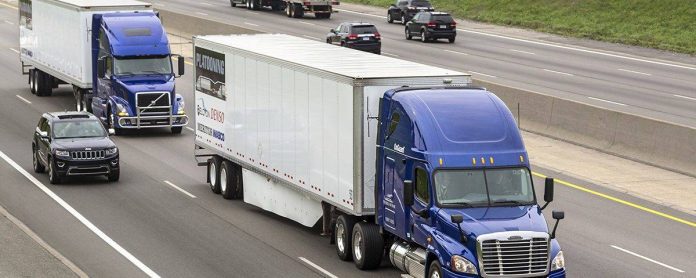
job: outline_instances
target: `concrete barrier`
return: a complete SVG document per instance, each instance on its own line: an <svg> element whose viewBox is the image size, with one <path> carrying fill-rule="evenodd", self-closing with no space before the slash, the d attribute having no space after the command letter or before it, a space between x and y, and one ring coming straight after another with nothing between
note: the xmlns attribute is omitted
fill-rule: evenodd
<svg viewBox="0 0 696 278"><path fill-rule="evenodd" d="M691 176L696 176L696 129L629 114L619 112L521 89L475 79L474 84L487 88L501 98L518 118L521 129L587 147ZM194 35L229 34L252 34L261 32L250 29L193 16L168 11L160 10L160 16L168 32L174 32L177 36L189 38Z"/></svg>

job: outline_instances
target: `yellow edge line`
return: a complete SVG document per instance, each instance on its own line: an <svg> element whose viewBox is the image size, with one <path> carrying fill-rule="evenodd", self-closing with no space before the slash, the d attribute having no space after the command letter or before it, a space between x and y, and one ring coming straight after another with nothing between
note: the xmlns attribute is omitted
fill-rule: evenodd
<svg viewBox="0 0 696 278"><path fill-rule="evenodd" d="M602 193L593 190L561 180L555 179L555 181L563 185L588 193L611 200L612 201L626 205L647 212L681 223L694 227L696 227L696 222L693 222L686 220L664 213L624 200ZM536 172L532 172L532 174L541 178L546 178L547 176Z"/></svg>
<svg viewBox="0 0 696 278"><path fill-rule="evenodd" d="M4 3L0 3L0 5L11 8L17 10L18 8L14 6L9 5Z"/></svg>

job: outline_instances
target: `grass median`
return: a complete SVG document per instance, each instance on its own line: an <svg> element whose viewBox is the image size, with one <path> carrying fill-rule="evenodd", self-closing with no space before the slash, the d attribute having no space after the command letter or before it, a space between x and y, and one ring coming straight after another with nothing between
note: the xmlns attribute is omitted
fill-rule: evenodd
<svg viewBox="0 0 696 278"><path fill-rule="evenodd" d="M554 34L654 48L696 55L696 0L495 0L431 0L435 9L450 12L456 17L502 25L516 26ZM343 0L347 2L366 4L383 7L386 9L395 0Z"/></svg>

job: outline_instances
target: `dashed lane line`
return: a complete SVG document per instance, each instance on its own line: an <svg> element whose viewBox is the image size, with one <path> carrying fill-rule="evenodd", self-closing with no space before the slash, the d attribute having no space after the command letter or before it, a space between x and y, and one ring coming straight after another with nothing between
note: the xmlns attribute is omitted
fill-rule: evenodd
<svg viewBox="0 0 696 278"><path fill-rule="evenodd" d="M307 259L303 257L298 257L299 259L308 265L322 273L325 277L334 278L338 278L337 276L333 274L321 267Z"/></svg>
<svg viewBox="0 0 696 278"><path fill-rule="evenodd" d="M196 196L188 192L176 185L169 181L165 180L163 182L175 189L188 196L192 198L197 198Z"/></svg>
<svg viewBox="0 0 696 278"><path fill-rule="evenodd" d="M16 95L16 97L28 104L32 104L30 103L32 102L19 95Z"/></svg>
<svg viewBox="0 0 696 278"><path fill-rule="evenodd" d="M613 248L623 252L634 256L653 263L664 267L675 271L681 273L685 273L685 271L655 260L636 253L625 249L614 245L609 245Z"/></svg>
<svg viewBox="0 0 696 278"><path fill-rule="evenodd" d="M603 99L594 97L588 97L586 98L590 99L603 102L612 104L622 106L626 106L628 105L623 103L607 100Z"/></svg>

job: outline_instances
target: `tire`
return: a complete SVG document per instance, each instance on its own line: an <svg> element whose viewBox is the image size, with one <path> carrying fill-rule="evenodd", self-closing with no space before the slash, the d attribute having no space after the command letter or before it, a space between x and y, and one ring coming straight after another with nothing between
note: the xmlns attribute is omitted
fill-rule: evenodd
<svg viewBox="0 0 696 278"><path fill-rule="evenodd" d="M85 111L92 113L93 112L92 107L91 98L83 94L82 101L83 99L83 106L85 107Z"/></svg>
<svg viewBox="0 0 696 278"><path fill-rule="evenodd" d="M236 3L232 0L230 0L231 7L236 7Z"/></svg>
<svg viewBox="0 0 696 278"><path fill-rule="evenodd" d="M75 99L76 111L85 111L85 102L83 99L84 97L81 91L78 89L79 90L74 92L75 96Z"/></svg>
<svg viewBox="0 0 696 278"><path fill-rule="evenodd" d="M234 187L232 179L232 172L234 171L234 167L231 163L227 161L222 161L220 168L220 172L219 176L220 178L219 182L220 186L220 193L224 199L232 199L234 190L232 187Z"/></svg>
<svg viewBox="0 0 696 278"><path fill-rule="evenodd" d="M352 240L352 246L353 258L357 268L363 270L368 270L375 269L380 266L384 252L384 241L380 233L377 225L365 222L359 222L354 226Z"/></svg>
<svg viewBox="0 0 696 278"><path fill-rule="evenodd" d="M36 147L32 146L32 157L33 155L32 161L33 165L33 169L35 173L42 173L45 171L45 167L41 162L38 156L39 156L38 149L37 151Z"/></svg>
<svg viewBox="0 0 696 278"><path fill-rule="evenodd" d="M405 28L405 37L407 40L411 40L412 39L412 35L410 33L408 29L408 28L409 27Z"/></svg>
<svg viewBox="0 0 696 278"><path fill-rule="evenodd" d="M251 10L258 10L260 9L259 5L259 3L260 5L259 0L251 0Z"/></svg>
<svg viewBox="0 0 696 278"><path fill-rule="evenodd" d="M340 259L344 261L348 261L352 260L352 254L351 250L352 242L352 234L355 223L354 217L343 214L337 218L334 228L333 235L336 248L337 254Z"/></svg>
<svg viewBox="0 0 696 278"><path fill-rule="evenodd" d="M420 34L421 40L423 43L427 43L429 40L427 37L427 36L424 30L421 30Z"/></svg>
<svg viewBox="0 0 696 278"><path fill-rule="evenodd" d="M301 4L297 3L294 4L293 13L293 17L296 18L302 18L304 15L304 11Z"/></svg>
<svg viewBox="0 0 696 278"><path fill-rule="evenodd" d="M393 19L391 15L391 12L388 12L387 15L387 22L389 23L393 23L394 20Z"/></svg>
<svg viewBox="0 0 696 278"><path fill-rule="evenodd" d="M51 76L39 70L35 70L36 74L35 81L36 91L36 95L39 96L50 96L52 93L52 91Z"/></svg>
<svg viewBox="0 0 696 278"><path fill-rule="evenodd" d="M448 38L449 43L454 43L456 38L457 37L450 37L452 38Z"/></svg>
<svg viewBox="0 0 696 278"><path fill-rule="evenodd" d="M62 179L58 173L56 171L55 166L51 158L49 158L48 161L48 168L49 182L52 184L60 184L62 180Z"/></svg>
<svg viewBox="0 0 696 278"><path fill-rule="evenodd" d="M181 134L182 132L183 127L179 126L180 127L171 127L171 130L172 134Z"/></svg>
<svg viewBox="0 0 696 278"><path fill-rule="evenodd" d="M428 272L428 278L439 278L443 277L442 274L442 269L440 264L438 260L436 258L430 265Z"/></svg>
<svg viewBox="0 0 696 278"><path fill-rule="evenodd" d="M108 122L107 126L110 128L114 129L114 135L121 136L119 135L123 135L123 131L121 128L117 128L114 121L115 121L114 117L109 106L107 106L107 124Z"/></svg>
<svg viewBox="0 0 696 278"><path fill-rule="evenodd" d="M293 17L292 9L293 5L290 3L288 3L285 8L287 17Z"/></svg>
<svg viewBox="0 0 696 278"><path fill-rule="evenodd" d="M30 68L29 73L28 81L29 85L31 94L36 94L35 81L35 70Z"/></svg>
<svg viewBox="0 0 696 278"><path fill-rule="evenodd" d="M246 0L245 3L245 7L249 10L251 10L251 5L250 1L252 0Z"/></svg>
<svg viewBox="0 0 696 278"><path fill-rule="evenodd" d="M401 23L402 25L406 25L405 13L404 15L402 12L401 17Z"/></svg>
<svg viewBox="0 0 696 278"><path fill-rule="evenodd" d="M208 160L207 172L209 179L209 184L211 189L213 193L218 194L221 192L220 183L220 168L221 162L219 157L215 156Z"/></svg>
<svg viewBox="0 0 696 278"><path fill-rule="evenodd" d="M120 170L116 170L107 175L108 180L111 182L117 182L119 180L120 176Z"/></svg>

